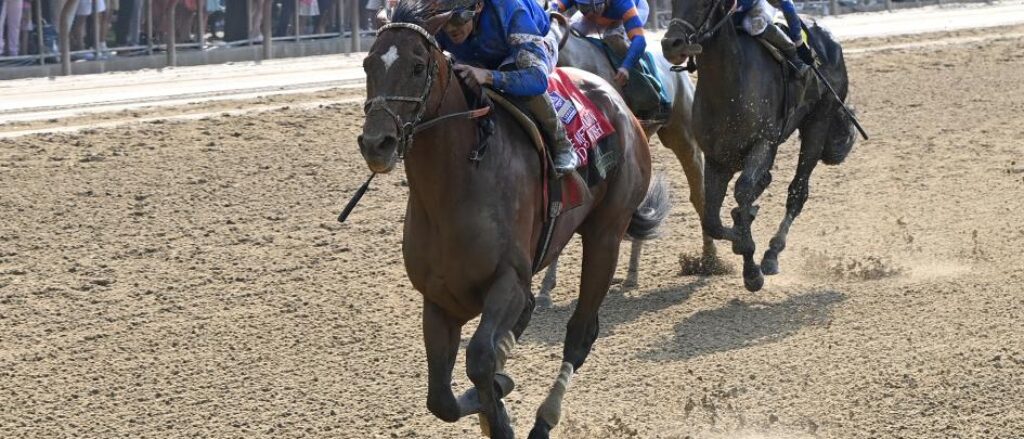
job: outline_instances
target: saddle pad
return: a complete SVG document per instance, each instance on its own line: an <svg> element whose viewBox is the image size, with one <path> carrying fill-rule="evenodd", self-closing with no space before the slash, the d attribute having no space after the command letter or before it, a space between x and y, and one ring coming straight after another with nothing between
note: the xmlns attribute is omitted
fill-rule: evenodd
<svg viewBox="0 0 1024 439"><path fill-rule="evenodd" d="M548 93L552 101L555 111L566 128L567 134L580 160L580 166L586 165L590 159L590 153L599 141L614 133L614 128L606 117L596 106L576 85L573 81L562 69L556 68L548 79Z"/></svg>

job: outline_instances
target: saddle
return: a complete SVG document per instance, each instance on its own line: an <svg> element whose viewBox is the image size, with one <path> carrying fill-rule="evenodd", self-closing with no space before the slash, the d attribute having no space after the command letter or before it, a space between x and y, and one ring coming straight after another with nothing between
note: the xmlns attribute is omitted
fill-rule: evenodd
<svg viewBox="0 0 1024 439"><path fill-rule="evenodd" d="M784 118L787 121L785 125L789 125L793 115L802 112L816 102L824 92L823 86L815 74L810 72L802 78L797 77L793 72L784 54L777 48L770 43L761 38L755 38L779 64L784 82L783 106ZM814 53L815 67L821 66L821 59L811 45L807 28L801 30L801 37L803 41ZM774 24L788 34L789 26L782 15L775 15Z"/></svg>
<svg viewBox="0 0 1024 439"><path fill-rule="evenodd" d="M534 272L539 271L539 265L544 259L548 250L555 223L561 214L579 207L590 195L589 188L593 187L605 179L609 171L618 163L621 153L613 148L604 138L592 145L591 149L588 153L589 159L583 167L559 179L554 175L550 141L542 131L532 115L512 100L505 97L495 90L488 87L483 87L483 96L490 104L499 106L508 112L527 134L531 140L541 162L542 172L543 205L546 213L540 240L534 260Z"/></svg>
<svg viewBox="0 0 1024 439"><path fill-rule="evenodd" d="M664 83L652 54L646 50L630 71L630 76L623 88L622 92L624 100L637 119L649 123L662 123L668 120L671 113L671 99L668 95ZM576 34L582 38L602 49L613 66L621 65L622 57L602 39Z"/></svg>

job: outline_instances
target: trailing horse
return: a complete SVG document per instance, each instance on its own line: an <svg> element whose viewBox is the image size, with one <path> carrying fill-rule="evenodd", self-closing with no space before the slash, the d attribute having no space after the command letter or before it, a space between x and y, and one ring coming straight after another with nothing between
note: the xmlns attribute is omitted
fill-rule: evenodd
<svg viewBox="0 0 1024 439"><path fill-rule="evenodd" d="M470 106L448 60L432 37L443 21L430 16L429 6L405 0L396 7L392 23L382 27L364 63L367 79L367 115L358 146L371 171L387 173L404 157L409 191L403 238L403 255L409 279L423 297L423 330L428 372L427 408L448 423L478 412L489 436L508 439L514 436L502 399L515 386L503 369L508 354L530 321L535 301L530 289L536 250L547 213L542 186L544 167L528 134L509 112L496 106L486 154L478 163L467 160L479 142L476 119L480 112ZM641 209L651 178L649 150L644 133L614 89L591 74L572 69L575 84L609 117L616 132L606 139L620 154L618 165L584 197L580 206L562 213L555 224L548 256L536 266L545 267L575 232L583 236L583 270L578 304L567 326L561 370L544 404L540 407L530 437L545 438L559 420L561 402L572 374L582 366L598 334L598 310L610 286L621 242L628 228L637 235L647 235L658 224L645 214L658 206ZM474 386L457 399L450 384L463 325L479 315L481 320L467 346L467 373Z"/></svg>
<svg viewBox="0 0 1024 439"><path fill-rule="evenodd" d="M815 77L808 75L800 81L791 80L786 63L780 63L754 38L736 29L732 15L732 2L720 0L674 0L673 20L662 42L664 56L675 65L695 55L700 76L695 92L693 130L706 158L705 177L706 202L702 228L713 238L731 240L734 253L742 255L744 260L743 278L747 290L756 291L763 287L763 274L771 275L779 272L778 255L786 247L786 237L792 223L800 213L808 196L810 176L817 163L838 164L844 160L856 138L852 119L832 96L823 93ZM754 261L755 246L750 228L759 208L754 203L772 180L771 169L779 146L798 128L801 138L799 160L795 176L789 187L785 216L771 241L760 266ZM810 42L822 61L821 72L837 90L838 98L845 101L848 91L848 79L841 46L825 29L813 24L809 28ZM732 212L734 228L724 228L719 215L728 184L736 172L741 172L733 191L738 206ZM798 97L802 91L812 90L802 100Z"/></svg>
<svg viewBox="0 0 1024 439"><path fill-rule="evenodd" d="M671 112L668 119L644 124L644 128L649 140L656 133L663 145L673 151L682 166L690 191L689 199L699 218L703 219L705 208L704 179L704 158L698 146L692 129L694 86L687 74L671 71L671 65L662 58L658 57L656 63L668 95L672 101ZM613 80L616 70L604 51L592 42L571 32L565 17L557 13L552 13L551 31L560 40L558 66L578 68L593 73L607 81L621 93L621 89ZM722 266L713 239L704 232L701 259L696 274L714 274L720 272ZM639 257L643 241L633 241L627 277L622 285L626 287L635 287L637 280ZM550 292L556 281L557 259L549 268L538 296L538 306L550 304Z"/></svg>

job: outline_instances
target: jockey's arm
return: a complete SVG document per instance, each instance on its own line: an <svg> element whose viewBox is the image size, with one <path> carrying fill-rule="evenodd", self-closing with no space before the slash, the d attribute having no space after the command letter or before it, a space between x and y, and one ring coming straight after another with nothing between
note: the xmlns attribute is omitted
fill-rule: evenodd
<svg viewBox="0 0 1024 439"><path fill-rule="evenodd" d="M796 10L794 3L790 0L779 0L780 5L779 9L781 9L789 27L789 31L788 33L792 41L798 46L803 45L802 32L802 23Z"/></svg>
<svg viewBox="0 0 1024 439"><path fill-rule="evenodd" d="M622 19L623 25L626 31L630 44L629 48L622 62L620 68L628 70L632 69L643 54L646 48L646 40L643 28L643 23L640 19L636 7L632 6L623 14Z"/></svg>
<svg viewBox="0 0 1024 439"><path fill-rule="evenodd" d="M546 92L550 70L548 57L542 46L543 36L534 22L530 19L525 11L516 11L510 22L508 40L512 48L510 56L502 66L514 65L514 70L502 70L492 71L491 76L493 87L512 96L535 96Z"/></svg>

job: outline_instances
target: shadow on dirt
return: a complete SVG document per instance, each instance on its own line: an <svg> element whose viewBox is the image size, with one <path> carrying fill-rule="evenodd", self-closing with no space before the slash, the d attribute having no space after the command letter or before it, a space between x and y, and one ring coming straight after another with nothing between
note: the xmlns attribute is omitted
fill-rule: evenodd
<svg viewBox="0 0 1024 439"><path fill-rule="evenodd" d="M618 286L611 288L603 304L599 315L600 331L599 338L611 334L618 325L634 321L645 314L653 312L684 302L698 289L708 284L708 279L698 278L694 281L687 284L650 290L633 290L623 294ZM562 346L568 321L576 307L577 298L567 304L554 306L547 310L535 312L529 326L521 339L521 343L538 343Z"/></svg>
<svg viewBox="0 0 1024 439"><path fill-rule="evenodd" d="M830 289L798 295L777 303L772 303L734 299L724 306L717 309L698 311L675 326L675 336L666 342L652 347L648 352L640 354L640 358L656 361L671 361L691 359L714 353L773 343L795 334L804 327L826 325L830 322L832 309L847 298L844 294Z"/></svg>

